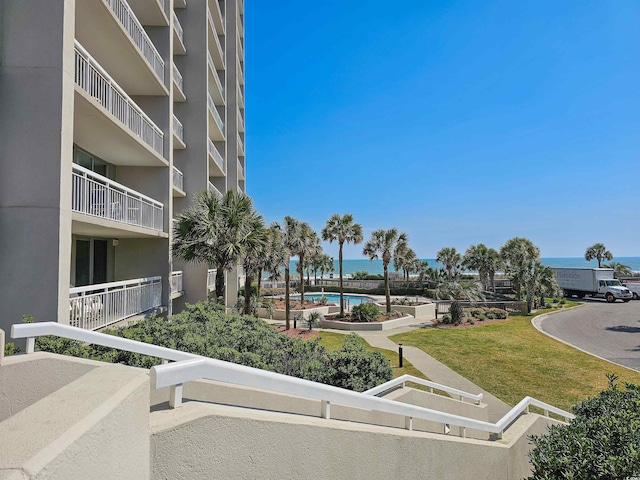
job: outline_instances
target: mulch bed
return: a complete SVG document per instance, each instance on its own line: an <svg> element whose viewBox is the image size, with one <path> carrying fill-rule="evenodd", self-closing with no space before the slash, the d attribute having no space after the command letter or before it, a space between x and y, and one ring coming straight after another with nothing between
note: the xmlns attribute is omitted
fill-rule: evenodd
<svg viewBox="0 0 640 480"><path fill-rule="evenodd" d="M434 323L434 327L444 329L449 329L470 328L477 327L486 325L490 323L499 322L507 319L488 319L482 320L474 319L474 324L471 324L465 321L458 325L438 323Z"/></svg>
<svg viewBox="0 0 640 480"><path fill-rule="evenodd" d="M320 332L319 330L311 330L300 328L292 328L288 330L285 330L285 326L277 326L276 328L280 333L292 338L297 338L303 340L308 340L313 338L317 336Z"/></svg>
<svg viewBox="0 0 640 480"><path fill-rule="evenodd" d="M399 316L394 316L388 317L385 315L383 315L370 322L360 322L352 321L350 316L340 318L336 316L324 316L328 320L339 321L351 323L377 323L395 319L402 318L403 315Z"/></svg>

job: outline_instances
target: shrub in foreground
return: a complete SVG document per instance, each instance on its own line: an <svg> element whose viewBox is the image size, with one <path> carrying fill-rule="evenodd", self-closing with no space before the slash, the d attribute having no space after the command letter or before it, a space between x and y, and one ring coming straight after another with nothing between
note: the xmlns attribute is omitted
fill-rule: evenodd
<svg viewBox="0 0 640 480"><path fill-rule="evenodd" d="M373 303L362 303L353 307L351 313L351 321L356 322L371 322L377 319L381 314L379 308Z"/></svg>

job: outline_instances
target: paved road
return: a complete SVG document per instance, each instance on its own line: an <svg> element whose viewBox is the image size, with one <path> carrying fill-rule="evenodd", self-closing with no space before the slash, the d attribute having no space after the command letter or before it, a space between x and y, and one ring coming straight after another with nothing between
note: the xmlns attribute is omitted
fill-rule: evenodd
<svg viewBox="0 0 640 480"><path fill-rule="evenodd" d="M551 315L542 322L542 330L562 340L588 352L617 363L640 371L640 301L632 301L627 303L617 302L611 304L595 299L584 301L584 305L577 308Z"/></svg>

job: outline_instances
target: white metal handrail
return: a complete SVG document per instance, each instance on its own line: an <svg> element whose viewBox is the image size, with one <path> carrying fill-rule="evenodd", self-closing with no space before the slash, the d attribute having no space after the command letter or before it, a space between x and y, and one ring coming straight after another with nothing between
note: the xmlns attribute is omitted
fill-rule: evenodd
<svg viewBox="0 0 640 480"><path fill-rule="evenodd" d="M238 80L241 85L244 85L244 72L243 65L239 56L236 56L237 60L237 72Z"/></svg>
<svg viewBox="0 0 640 480"><path fill-rule="evenodd" d="M213 116L215 121L223 135L224 135L225 132L224 127L224 123L218 112L214 102L210 95L208 95L208 106Z"/></svg>
<svg viewBox="0 0 640 480"><path fill-rule="evenodd" d="M214 193L218 198L222 198L222 194L209 180L207 185L208 191Z"/></svg>
<svg viewBox="0 0 640 480"><path fill-rule="evenodd" d="M182 404L182 385L190 381L205 379L249 387L321 401L321 415L329 420L331 403L404 416L406 429L411 429L413 418L442 423L444 433L450 425L460 426L464 437L467 428L501 435L521 414L528 413L530 405L543 409L546 415L553 413L568 420L575 418L572 414L527 396L514 407L495 424L374 396L259 369L217 360L115 336L86 331L52 322L12 325L12 338L27 338L26 353L33 353L36 336L54 335L75 340L138 353L176 362L153 367L150 372L152 386L157 389L171 387L170 407L176 407Z"/></svg>
<svg viewBox="0 0 640 480"><path fill-rule="evenodd" d="M214 288L216 283L216 279L217 269L208 269L207 280L207 286L209 289Z"/></svg>
<svg viewBox="0 0 640 480"><path fill-rule="evenodd" d="M207 15L209 24L213 33L213 37L215 41L217 49L220 55L222 65L224 68L225 60L224 55L224 51L220 42L215 24L209 10L207 10Z"/></svg>
<svg viewBox="0 0 640 480"><path fill-rule="evenodd" d="M175 271L171 273L170 281L171 289L171 293L177 293L183 290L183 271Z"/></svg>
<svg viewBox="0 0 640 480"><path fill-rule="evenodd" d="M246 178L244 169L239 159L237 163L238 173L238 178Z"/></svg>
<svg viewBox="0 0 640 480"><path fill-rule="evenodd" d="M106 0L120 22L138 48L154 70L164 84L164 61L160 55L131 8L125 0Z"/></svg>
<svg viewBox="0 0 640 480"><path fill-rule="evenodd" d="M173 117L173 131L175 134L180 140L180 141L184 142L184 126L174 114Z"/></svg>
<svg viewBox="0 0 640 480"><path fill-rule="evenodd" d="M72 210L81 213L127 224L163 232L163 204L79 165L75 164L72 167Z"/></svg>
<svg viewBox="0 0 640 480"><path fill-rule="evenodd" d="M173 186L179 189L180 190L184 191L184 176L182 172L177 168L173 165L173 169L172 182Z"/></svg>
<svg viewBox="0 0 640 480"><path fill-rule="evenodd" d="M144 312L161 305L162 287L162 280L159 276L124 281L90 285L82 287L74 287L69 290L70 300L70 314L69 325L89 330L98 329L140 313Z"/></svg>
<svg viewBox="0 0 640 480"><path fill-rule="evenodd" d="M208 65L209 67L217 87L222 98L224 99L224 89L217 73L217 70L214 63L212 58L210 52L207 52L208 61Z"/></svg>
<svg viewBox="0 0 640 480"><path fill-rule="evenodd" d="M187 382L201 379L205 379L249 387L321 401L321 415L329 420L331 403L352 407L371 410L404 416L406 428L411 430L413 418L442 423L444 433L452 424L462 428L462 436L466 436L467 428L500 435L522 414L527 413L530 406L534 406L544 409L546 416L550 412L568 419L575 418L572 414L527 396L495 424L483 421L378 397L277 373L207 358L198 358L157 366L151 369L151 383L156 389L171 387L170 407L180 406L182 402L182 385Z"/></svg>
<svg viewBox="0 0 640 480"><path fill-rule="evenodd" d="M75 82L144 142L150 146L161 155L163 155L163 133L143 111L108 74L90 54L82 46L76 39L75 44Z"/></svg>
<svg viewBox="0 0 640 480"><path fill-rule="evenodd" d="M434 388L458 397L462 402L464 398L472 400L474 403L479 404L483 397L483 393L474 394L433 382L406 374L368 390L362 393L369 395L377 395L383 393L400 386L404 388L406 382L411 382L431 388L429 392L433 393Z"/></svg>
<svg viewBox="0 0 640 480"><path fill-rule="evenodd" d="M173 23L173 25L175 29L177 34L183 45L184 45L184 31L174 10L172 13Z"/></svg>
<svg viewBox="0 0 640 480"><path fill-rule="evenodd" d="M175 82L181 91L184 93L184 80L182 75L175 64L174 62L173 65L173 77Z"/></svg>
<svg viewBox="0 0 640 480"><path fill-rule="evenodd" d="M240 85L238 81L237 83L238 100L238 104L240 108L244 108L244 96Z"/></svg>
<svg viewBox="0 0 640 480"><path fill-rule="evenodd" d="M220 167L223 172L225 171L224 165L224 161L221 155L211 140L212 139L208 139L208 153L213 157L215 161Z"/></svg>

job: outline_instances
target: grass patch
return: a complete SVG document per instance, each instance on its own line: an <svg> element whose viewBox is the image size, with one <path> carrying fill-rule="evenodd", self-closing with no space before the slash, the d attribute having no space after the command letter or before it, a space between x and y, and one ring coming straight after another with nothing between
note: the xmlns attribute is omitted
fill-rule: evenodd
<svg viewBox="0 0 640 480"><path fill-rule="evenodd" d="M528 395L563 409L568 409L578 401L593 395L607 387L606 373L614 373L623 381L640 384L640 374L588 355L553 339L537 331L531 323L532 316L513 316L506 320L479 327L462 329L420 329L390 337L394 342L417 347L484 389L490 392L510 405L514 405ZM549 313L551 308L537 313Z"/></svg>

